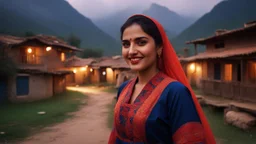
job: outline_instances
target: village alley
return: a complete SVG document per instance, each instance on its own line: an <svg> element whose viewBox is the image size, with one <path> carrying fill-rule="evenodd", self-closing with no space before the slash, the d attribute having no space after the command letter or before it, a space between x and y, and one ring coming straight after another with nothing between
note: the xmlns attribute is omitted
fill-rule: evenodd
<svg viewBox="0 0 256 144"><path fill-rule="evenodd" d="M68 87L69 90L73 90L85 93L89 97L86 105L82 107L79 111L74 113L74 117L54 126L46 128L41 132L30 137L20 144L46 144L44 143L51 144L100 144L107 143L108 138L111 130L107 126L107 118L109 110L107 105L111 103L115 95L110 93L105 92L101 92L101 91L95 88L81 87Z"/></svg>

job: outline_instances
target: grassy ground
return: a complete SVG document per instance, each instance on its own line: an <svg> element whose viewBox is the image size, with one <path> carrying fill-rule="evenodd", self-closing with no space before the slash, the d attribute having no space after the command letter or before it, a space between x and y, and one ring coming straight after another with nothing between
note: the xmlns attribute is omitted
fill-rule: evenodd
<svg viewBox="0 0 256 144"><path fill-rule="evenodd" d="M219 109L219 110L217 109L213 110L207 107L203 107L204 112L207 118L213 132L215 136L219 141L220 139L221 144L255 144L256 140L256 128L252 129L248 131L244 131L240 129L233 126L224 124L223 110Z"/></svg>
<svg viewBox="0 0 256 144"><path fill-rule="evenodd" d="M108 120L107 125L108 123L108 128L112 129L113 127L114 113L114 109L116 102L115 98L112 102L112 104L111 102L108 106L109 111Z"/></svg>
<svg viewBox="0 0 256 144"><path fill-rule="evenodd" d="M68 91L67 92L53 96L54 97L44 100L35 102L27 103L15 104L7 103L0 106L0 116L1 114L0 123L0 132L5 132L0 135L0 142L7 142L21 140L25 138L31 134L37 132L42 128L57 123L64 121L66 119L72 117L68 113L77 111L81 105L86 104L82 101L88 98L81 93L78 92ZM37 114L41 111L47 112L43 115Z"/></svg>

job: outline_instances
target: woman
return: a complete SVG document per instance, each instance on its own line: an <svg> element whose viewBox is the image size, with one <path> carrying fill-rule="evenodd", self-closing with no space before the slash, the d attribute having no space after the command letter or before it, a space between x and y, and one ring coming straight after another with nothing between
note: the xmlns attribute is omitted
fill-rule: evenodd
<svg viewBox="0 0 256 144"><path fill-rule="evenodd" d="M188 82L174 50L171 45L163 28L156 20L143 15L134 15L127 20L121 28L122 54L124 58L132 70L137 72L137 78L131 80L122 84L118 91L118 100L115 107L114 118L114 127L109 139L109 144L126 144L130 143L137 144L147 143L152 144L215 144L215 141L202 110Z"/></svg>

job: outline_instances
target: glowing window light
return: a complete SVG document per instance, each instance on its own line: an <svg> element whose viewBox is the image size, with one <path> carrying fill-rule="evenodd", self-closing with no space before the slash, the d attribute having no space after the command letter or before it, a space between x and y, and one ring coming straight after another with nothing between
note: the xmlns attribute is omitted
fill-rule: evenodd
<svg viewBox="0 0 256 144"><path fill-rule="evenodd" d="M62 62L65 61L65 53L62 52L61 55L61 60Z"/></svg>
<svg viewBox="0 0 256 144"><path fill-rule="evenodd" d="M52 49L49 45L49 47L46 47L46 51L50 51Z"/></svg>
<svg viewBox="0 0 256 144"><path fill-rule="evenodd" d="M32 53L32 49L30 48L28 48L27 51L28 53Z"/></svg>
<svg viewBox="0 0 256 144"><path fill-rule="evenodd" d="M82 66L81 71L86 71L87 69L87 67L83 67Z"/></svg>
<svg viewBox="0 0 256 144"><path fill-rule="evenodd" d="M194 72L195 70L195 64L194 63L190 65L190 70Z"/></svg>

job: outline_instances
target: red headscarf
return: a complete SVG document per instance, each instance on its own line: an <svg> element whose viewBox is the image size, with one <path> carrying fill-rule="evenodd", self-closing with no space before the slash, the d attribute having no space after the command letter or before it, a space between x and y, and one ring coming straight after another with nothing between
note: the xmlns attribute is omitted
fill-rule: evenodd
<svg viewBox="0 0 256 144"><path fill-rule="evenodd" d="M171 44L165 32L163 27L159 22L152 18L144 15L140 15L150 19L154 22L158 29L161 35L163 43L163 48L161 58L159 59L160 69L162 71L170 77L180 82L186 86L189 89L198 114L199 116L204 129L206 140L207 144L216 144L215 139L213 135L209 125L202 109L187 79L179 60L176 54L174 49Z"/></svg>

